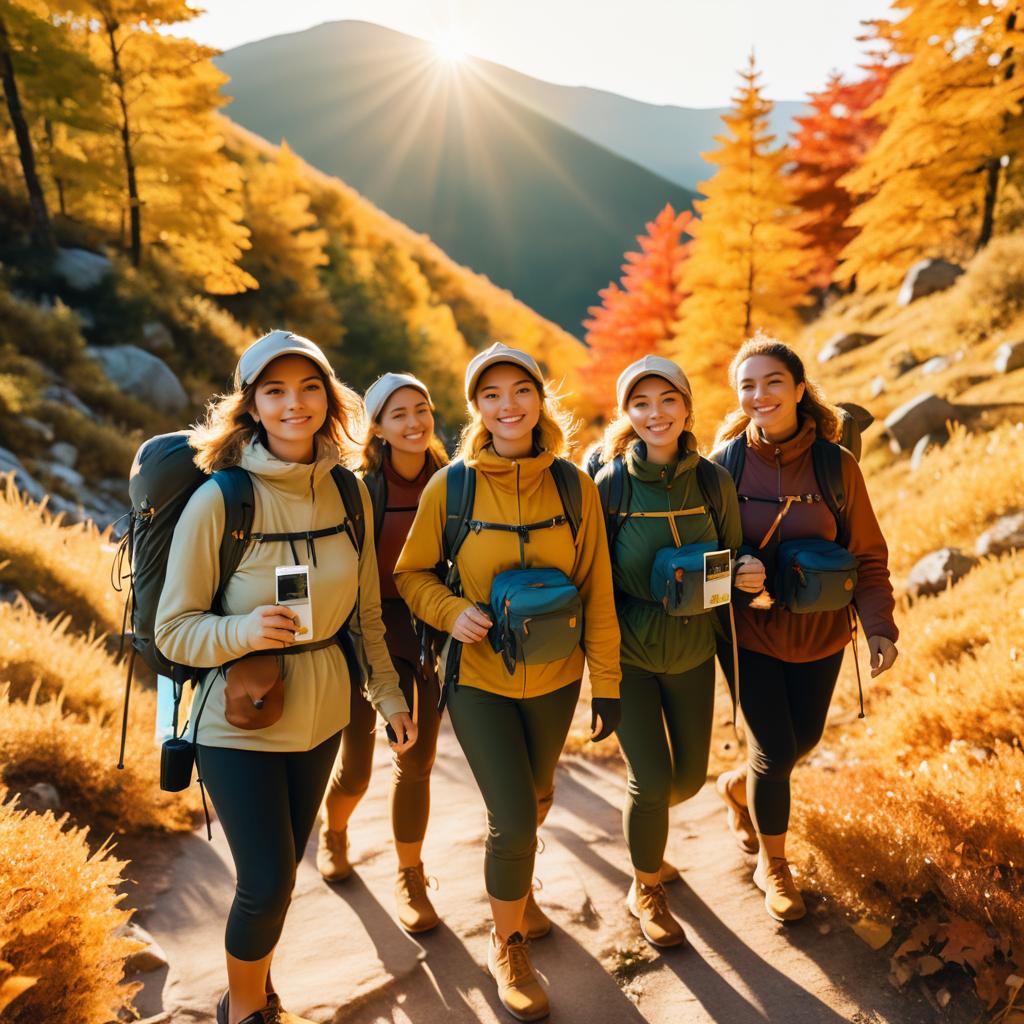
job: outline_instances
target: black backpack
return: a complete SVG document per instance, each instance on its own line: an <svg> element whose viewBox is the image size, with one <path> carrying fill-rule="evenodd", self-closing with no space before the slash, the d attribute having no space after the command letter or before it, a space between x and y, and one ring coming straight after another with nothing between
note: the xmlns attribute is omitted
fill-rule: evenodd
<svg viewBox="0 0 1024 1024"><path fill-rule="evenodd" d="M170 662L156 647L154 634L157 609L166 574L168 555L175 526L191 495L211 477L222 490L225 509L225 527L220 547L218 588L210 610L220 613L224 590L252 541L288 541L297 557L294 544L345 531L351 538L357 552L361 553L365 537L363 509L356 478L349 470L337 465L331 471L345 508L346 521L338 527L307 533L272 535L253 535L255 496L250 474L236 465L208 475L196 466L187 430L153 437L142 444L134 459L129 480L129 494L132 504L129 527L117 554L113 579L115 589L122 590L124 579L129 581L121 639L121 655L130 642L118 768L123 768L131 684L137 655L156 673L171 678L174 684L174 730L177 737L178 710L186 681L194 685L206 670ZM355 654L345 625L338 639L352 668ZM128 573L124 572L124 558L128 558Z"/></svg>

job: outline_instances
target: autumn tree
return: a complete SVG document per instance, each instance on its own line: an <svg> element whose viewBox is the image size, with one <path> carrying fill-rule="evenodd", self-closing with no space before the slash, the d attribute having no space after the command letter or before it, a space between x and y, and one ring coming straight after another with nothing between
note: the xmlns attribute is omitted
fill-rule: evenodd
<svg viewBox="0 0 1024 1024"><path fill-rule="evenodd" d="M615 382L624 367L646 355L660 352L672 336L679 306L684 297L680 279L683 263L688 253L688 244L681 239L693 219L689 210L677 213L667 204L654 220L646 224L646 233L638 236L639 251L626 252L620 283L613 282L599 292L602 304L589 308L590 318L584 322L590 359L581 372L586 395L598 409L607 410L614 404Z"/></svg>
<svg viewBox="0 0 1024 1024"><path fill-rule="evenodd" d="M841 180L844 187L865 198L852 213L848 224L861 231L845 248L838 277L868 287L897 284L909 265L921 258L936 256L962 258L986 244L995 229L995 215L1006 166L1020 159L1024 137L1021 103L1024 98L1024 70L1021 66L1022 25L1019 4L1010 0L897 0L893 9L905 12L890 34L893 50L907 62L895 72L887 89L868 113L884 124L884 131L861 165Z"/></svg>
<svg viewBox="0 0 1024 1024"><path fill-rule="evenodd" d="M686 295L681 304L670 351L699 382L701 394L695 397L704 424L726 409L730 400L724 370L739 344L759 328L784 335L796 324L796 309L804 300L804 287L797 274L803 262L803 236L790 224L793 213L783 169L788 156L769 132L768 119L774 105L763 96L752 53L730 112L722 116L727 131L716 137L719 148L702 156L718 168L713 177L697 186L706 198L694 202L701 219L692 220L688 230L695 240L688 259L683 263L680 284Z"/></svg>

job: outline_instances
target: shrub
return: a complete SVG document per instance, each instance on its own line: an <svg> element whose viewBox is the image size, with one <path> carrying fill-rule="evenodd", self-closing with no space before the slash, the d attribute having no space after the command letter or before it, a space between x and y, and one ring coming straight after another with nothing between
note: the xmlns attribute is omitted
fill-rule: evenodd
<svg viewBox="0 0 1024 1024"><path fill-rule="evenodd" d="M953 322L958 333L968 341L978 341L1010 323L1024 308L1024 234L1014 234L996 238L971 262L962 278L957 282L955 304L953 308Z"/></svg>
<svg viewBox="0 0 1024 1024"><path fill-rule="evenodd" d="M0 787L0 912L0 1016L10 1024L101 1024L129 1006L138 984L122 984L124 959L140 945L118 933L131 914L120 906L123 897L117 893L124 864L112 857L108 844L91 853L84 828L68 828L66 818L55 819L52 814L37 815L18 810Z"/></svg>

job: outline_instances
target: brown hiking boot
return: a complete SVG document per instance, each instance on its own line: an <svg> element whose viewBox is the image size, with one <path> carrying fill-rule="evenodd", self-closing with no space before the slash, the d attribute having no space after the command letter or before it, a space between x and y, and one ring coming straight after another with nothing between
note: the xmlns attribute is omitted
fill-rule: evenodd
<svg viewBox="0 0 1024 1024"><path fill-rule="evenodd" d="M745 768L722 773L716 780L716 790L728 807L727 816L728 827L741 849L747 853L757 853L759 848L758 837L747 806L736 799L731 790L745 775Z"/></svg>
<svg viewBox="0 0 1024 1024"><path fill-rule="evenodd" d="M499 998L506 1010L515 1018L522 1021L537 1021L549 1015L549 1001L533 969L526 942L520 933L513 933L504 944L498 938L496 932L492 929L489 942L488 957L488 969L497 984Z"/></svg>
<svg viewBox="0 0 1024 1024"><path fill-rule="evenodd" d="M664 859L661 868L660 877L662 884L666 884L679 881L681 877L679 869Z"/></svg>
<svg viewBox="0 0 1024 1024"><path fill-rule="evenodd" d="M549 934L552 928L552 924L550 920L536 902L532 888L528 893L522 925L527 940L533 940L541 938Z"/></svg>
<svg viewBox="0 0 1024 1024"><path fill-rule="evenodd" d="M685 943L685 935L681 925L672 915L668 907L666 895L662 885L650 886L638 882L634 879L629 891L627 902L628 908L633 917L638 919L643 936L653 945L659 947L673 947Z"/></svg>
<svg viewBox="0 0 1024 1024"><path fill-rule="evenodd" d="M438 926L440 920L429 898L427 891L428 882L421 862L418 866L399 869L394 891L399 922L402 928L410 934L422 933Z"/></svg>
<svg viewBox="0 0 1024 1024"><path fill-rule="evenodd" d="M771 917L780 922L792 921L802 918L806 913L806 908L802 897L793 879L788 862L785 857L773 857L768 860L765 867L760 859L753 876L754 884L765 893L765 909Z"/></svg>
<svg viewBox="0 0 1024 1024"><path fill-rule="evenodd" d="M324 823L319 832L316 865L325 880L333 882L345 880L352 874L352 866L348 858L348 850L347 829L332 830Z"/></svg>

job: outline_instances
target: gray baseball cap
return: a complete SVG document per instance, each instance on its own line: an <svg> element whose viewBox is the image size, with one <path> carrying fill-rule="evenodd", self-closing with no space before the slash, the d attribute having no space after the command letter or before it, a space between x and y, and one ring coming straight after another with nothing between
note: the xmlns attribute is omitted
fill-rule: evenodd
<svg viewBox="0 0 1024 1024"><path fill-rule="evenodd" d="M489 347L476 355L468 364L465 375L465 393L467 401L472 400L479 379L485 370L494 365L501 363L512 363L525 369L537 383L542 392L544 387L543 375L535 359L526 352L512 348L500 342L496 342Z"/></svg>
<svg viewBox="0 0 1024 1024"><path fill-rule="evenodd" d="M285 355L300 355L309 359L321 368L328 377L335 377L334 371L324 352L313 342L306 338L284 330L274 330L258 339L243 352L236 367L235 376L236 386L242 387L253 383L272 360Z"/></svg>
<svg viewBox="0 0 1024 1024"><path fill-rule="evenodd" d="M648 355L628 366L620 375L616 384L616 397L619 408L624 410L631 390L639 381L648 376L657 376L665 380L682 393L692 400L692 392L688 378L681 368L674 361L658 356Z"/></svg>
<svg viewBox="0 0 1024 1024"><path fill-rule="evenodd" d="M429 391L426 385L412 374L388 372L378 378L367 390L364 396L364 404L368 419L372 422L376 420L383 410L389 398L398 390L404 387L411 387L422 393L430 404L433 405Z"/></svg>

